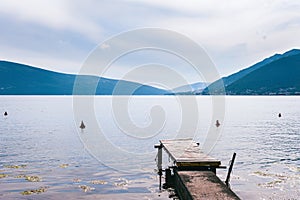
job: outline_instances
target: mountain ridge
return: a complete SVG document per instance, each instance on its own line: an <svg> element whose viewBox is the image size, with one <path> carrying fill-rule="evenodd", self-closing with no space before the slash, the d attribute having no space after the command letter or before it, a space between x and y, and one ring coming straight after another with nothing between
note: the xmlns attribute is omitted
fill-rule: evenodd
<svg viewBox="0 0 300 200"><path fill-rule="evenodd" d="M284 81L287 82L286 80L289 77L285 74L287 77L281 77L282 83L274 80L278 76L273 77L274 83L278 84L278 89L283 90L281 91L276 91L272 90L268 91L268 87L263 90L256 88L259 91L255 91L255 87L254 86L258 83L254 80L257 79L258 82L263 83L260 81L265 80L266 83L267 80L272 81L270 78L268 79L268 74L264 74L264 77L259 75L254 72L269 65L273 65L278 61L284 59L285 63L281 63L281 65L292 64L293 70L298 73L297 69L300 68L300 63L289 63L288 61L291 57L296 56L300 56L300 49L293 49L281 54L276 54L257 63L249 67L226 77L222 77L222 78L214 82L204 89L201 94L205 95L212 94L220 95L224 95L224 90L221 88L224 84L226 94L233 95L284 95L282 94L291 95L298 95L298 89L300 93L300 88L299 88L293 92L287 90L288 89L280 88L280 84L285 84ZM251 82L252 86L249 83L238 81L252 74ZM275 70L283 71L278 65L276 68L272 68ZM298 83L297 79L294 79L294 85ZM244 91L237 88L239 87L243 87ZM291 87L292 83L288 86ZM239 91L233 91L237 89ZM285 93L283 92L285 90L287 91ZM238 85L238 83L243 85ZM235 84L235 86L232 85ZM267 86L270 87L270 85Z"/></svg>
<svg viewBox="0 0 300 200"><path fill-rule="evenodd" d="M226 87L226 94L245 95L249 94L254 95L300 95L300 54L296 54L288 57L283 57L268 64L246 75L242 78L238 80ZM286 65L288 65L289 69L286 69ZM267 74L269 76L264 76Z"/></svg>
<svg viewBox="0 0 300 200"><path fill-rule="evenodd" d="M74 83L77 83L77 89L74 94L79 95L120 95L162 95L170 93L170 92L150 86L144 85L138 83L127 81L111 79L100 77L85 75L76 76L75 74L66 74L21 64L8 61L0 61L0 95L72 95ZM118 85L118 90L114 91L116 85ZM131 90L135 90L133 94Z"/></svg>
<svg viewBox="0 0 300 200"><path fill-rule="evenodd" d="M270 95L300 95L300 81L298 80L300 76L300 49L293 49L282 54L275 54L249 67L215 81L207 86L207 83L199 82L175 88L171 91L169 91L138 83L122 80L118 80L95 76L85 75L66 74L8 61L0 61L0 95L93 95L184 95Z"/></svg>

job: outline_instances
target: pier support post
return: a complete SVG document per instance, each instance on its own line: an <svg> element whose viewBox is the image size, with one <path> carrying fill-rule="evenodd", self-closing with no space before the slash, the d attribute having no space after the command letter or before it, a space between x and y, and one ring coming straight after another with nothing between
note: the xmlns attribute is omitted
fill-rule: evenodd
<svg viewBox="0 0 300 200"><path fill-rule="evenodd" d="M158 149L157 160L157 164L159 179L159 190L161 190L162 182L161 184L162 180L161 181L162 177L162 145L161 144L153 146Z"/></svg>
<svg viewBox="0 0 300 200"><path fill-rule="evenodd" d="M165 168L165 184L163 186L164 189L170 188L174 187L174 175L172 175L172 171L171 168L167 168L166 170Z"/></svg>

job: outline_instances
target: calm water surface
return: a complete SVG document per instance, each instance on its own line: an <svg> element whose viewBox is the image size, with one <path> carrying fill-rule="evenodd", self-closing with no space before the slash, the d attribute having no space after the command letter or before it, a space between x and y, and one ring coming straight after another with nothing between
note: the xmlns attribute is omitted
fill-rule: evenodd
<svg viewBox="0 0 300 200"><path fill-rule="evenodd" d="M164 111L164 123L159 131L144 138L134 137L119 126L112 110L111 97L96 97L94 107L95 115L105 137L109 141L117 148L129 155L137 155L130 158L119 159L116 155L111 155L109 150L102 148L102 159L90 153L90 150L81 139L92 132L88 123L82 132L74 118L72 97L38 96L0 96L0 110L2 115L7 110L8 116L0 116L0 199L58 199L62 198L75 199L168 199L168 192L158 192L158 181L155 170L156 166L155 161L156 152L153 147L160 139L180 137L176 134L180 128L182 121L180 102L171 96L162 97L150 96L131 97L128 106L128 115L134 125L142 128L151 125L151 108L156 105L160 105ZM296 97L226 97L226 118L221 121L221 134L211 155L221 160L223 165L228 165L234 151L237 155L231 181L231 188L243 199L300 199L300 98ZM212 120L211 113L211 101L210 97L197 96L199 115L197 131L194 135L194 139L203 143ZM24 191L37 189L42 187L47 190L41 194L21 195ZM26 180L26 176L38 176L41 181L33 182ZM223 169L216 171L220 178L225 179L227 171ZM278 112L282 113L282 118L278 117ZM135 169L131 173L128 169Z"/></svg>

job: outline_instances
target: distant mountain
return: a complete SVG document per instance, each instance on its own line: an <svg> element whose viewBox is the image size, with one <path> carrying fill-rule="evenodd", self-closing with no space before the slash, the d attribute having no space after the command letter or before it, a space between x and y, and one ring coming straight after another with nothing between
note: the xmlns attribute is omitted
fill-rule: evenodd
<svg viewBox="0 0 300 200"><path fill-rule="evenodd" d="M189 84L191 85L186 85L175 88L171 91L174 91L172 92L178 95L192 95L201 93L203 89L207 87L207 83L203 82L196 82L198 83Z"/></svg>
<svg viewBox="0 0 300 200"><path fill-rule="evenodd" d="M221 94L222 90L220 88L223 80L226 94L235 95L299 95L300 93L300 50L294 49L283 54L277 54L258 63L252 66L229 76L216 81L203 90L202 94Z"/></svg>
<svg viewBox="0 0 300 200"><path fill-rule="evenodd" d="M77 75L59 73L12 62L0 61L0 95L73 95L73 86ZM171 92L149 86L127 81L110 79L93 76L77 76L78 83L78 90L76 91L76 95L109 95L113 94L118 95L128 95L132 94L131 91L134 91L133 95L161 95L168 94ZM118 91L114 92L115 87L118 83ZM95 84L96 86L96 93L92 89Z"/></svg>
<svg viewBox="0 0 300 200"><path fill-rule="evenodd" d="M75 81L77 79L78 87L74 94L79 95L110 95L114 94L119 95L131 95L133 90L133 95L170 95L174 94L181 95L207 94L216 95L224 94L222 88L223 82L225 87L225 93L231 95L300 95L300 50L294 49L283 54L276 54L248 68L242 70L229 76L220 79L214 82L207 87L207 84L201 82L176 88L171 91L168 91L145 85L133 82L120 80L109 79L101 77L91 76L78 76L71 74L67 74L59 73L12 62L0 61L0 95L72 95ZM114 91L117 85L118 91Z"/></svg>

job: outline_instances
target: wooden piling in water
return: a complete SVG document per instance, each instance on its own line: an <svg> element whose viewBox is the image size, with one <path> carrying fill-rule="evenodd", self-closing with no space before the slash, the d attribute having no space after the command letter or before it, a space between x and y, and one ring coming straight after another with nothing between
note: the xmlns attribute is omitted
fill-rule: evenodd
<svg viewBox="0 0 300 200"><path fill-rule="evenodd" d="M157 155L160 157L157 164L160 172L165 171L166 177L166 181L164 185L164 188L174 187L178 197L185 200L212 199L220 199L225 200L238 199L240 198L216 176L216 168L227 168L222 166L220 161L209 156L202 152L198 144L191 139L178 139L174 140L160 140L160 144L154 147L159 149L159 154L161 154L161 149L164 149L174 163L166 169L162 169L162 163L161 155Z"/></svg>

